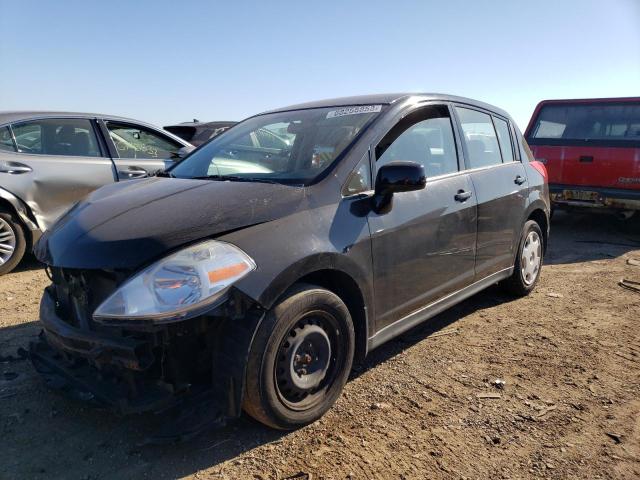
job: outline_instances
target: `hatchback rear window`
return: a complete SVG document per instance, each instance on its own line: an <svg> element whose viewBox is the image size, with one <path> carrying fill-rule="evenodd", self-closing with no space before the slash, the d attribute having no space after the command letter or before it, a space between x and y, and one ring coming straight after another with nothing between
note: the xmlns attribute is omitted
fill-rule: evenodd
<svg viewBox="0 0 640 480"><path fill-rule="evenodd" d="M533 144L542 143L538 140L552 140L554 144L559 141L609 143L614 145L618 142L636 142L640 145L640 102L623 102L599 103L571 104L552 104L544 105L540 110L530 131L528 140Z"/></svg>

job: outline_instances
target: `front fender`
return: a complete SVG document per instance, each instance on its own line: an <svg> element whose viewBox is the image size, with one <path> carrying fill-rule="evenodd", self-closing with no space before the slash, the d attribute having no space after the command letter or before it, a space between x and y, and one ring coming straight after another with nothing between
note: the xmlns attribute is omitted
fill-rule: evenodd
<svg viewBox="0 0 640 480"><path fill-rule="evenodd" d="M267 285L259 295L257 299L258 303L267 309L271 308L275 303L291 286L302 278L316 272L326 270L336 271L347 275L353 279L358 286L363 297L367 307L371 305L372 293L367 281L365 273L356 265L354 261L343 255L336 253L319 253L311 255L292 264L283 271L271 282Z"/></svg>

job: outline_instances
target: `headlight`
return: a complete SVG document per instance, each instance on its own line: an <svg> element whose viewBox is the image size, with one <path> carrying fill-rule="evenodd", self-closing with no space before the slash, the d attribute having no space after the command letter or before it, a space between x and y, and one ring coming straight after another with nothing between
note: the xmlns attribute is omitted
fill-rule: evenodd
<svg viewBox="0 0 640 480"><path fill-rule="evenodd" d="M229 286L256 268L254 261L240 249L230 244L217 241L206 241L184 249L161 260L143 270L126 282L97 308L93 316L95 320L105 322L123 320L148 319L158 323L164 323L179 320L200 314L225 293Z"/></svg>

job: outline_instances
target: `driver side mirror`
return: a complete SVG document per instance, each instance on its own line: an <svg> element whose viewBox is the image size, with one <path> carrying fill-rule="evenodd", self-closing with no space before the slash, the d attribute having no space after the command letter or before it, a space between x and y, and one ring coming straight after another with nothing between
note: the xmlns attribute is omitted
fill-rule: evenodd
<svg viewBox="0 0 640 480"><path fill-rule="evenodd" d="M375 184L374 208L377 213L385 213L389 211L391 207L393 194L396 193L420 190L426 187L426 175L423 167L420 163L405 161L398 161L387 164L381 167L378 171Z"/></svg>

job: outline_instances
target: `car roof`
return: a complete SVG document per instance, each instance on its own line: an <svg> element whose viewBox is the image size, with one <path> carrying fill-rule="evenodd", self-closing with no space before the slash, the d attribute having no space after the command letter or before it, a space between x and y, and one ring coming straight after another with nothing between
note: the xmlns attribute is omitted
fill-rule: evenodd
<svg viewBox="0 0 640 480"><path fill-rule="evenodd" d="M507 112L499 108L489 104L468 98L458 96L436 93L394 93L366 95L335 98L303 103L267 111L262 113L272 113L303 109L330 107L337 107L357 105L364 105L393 104L410 98L414 98L418 101L438 100L443 101L467 104L489 110L509 118L511 117Z"/></svg>
<svg viewBox="0 0 640 480"><path fill-rule="evenodd" d="M49 111L0 111L0 125L25 120L39 118L99 118L124 121L129 122L133 122L138 124L151 126L155 128L159 128L146 122L125 117L95 113L77 112Z"/></svg>

